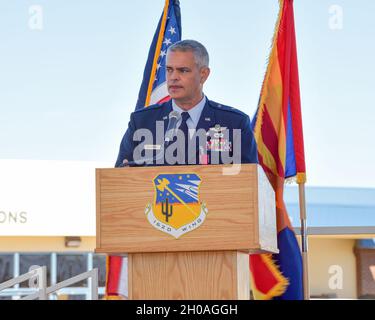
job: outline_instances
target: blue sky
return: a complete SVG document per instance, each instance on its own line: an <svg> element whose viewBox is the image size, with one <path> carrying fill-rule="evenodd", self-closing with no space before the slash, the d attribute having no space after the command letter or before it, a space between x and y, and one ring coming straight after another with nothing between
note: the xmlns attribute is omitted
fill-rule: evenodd
<svg viewBox="0 0 375 320"><path fill-rule="evenodd" d="M120 141L135 105L149 46L164 4L164 0L131 1L127 0L62 0L50 1L0 0L0 159L35 159L104 161L115 162ZM375 53L375 21L372 16L375 11L374 0L344 1L317 1L295 0L295 13L308 185L323 186L375 187L374 121L375 117L372 86L375 67L373 60ZM210 54L212 72L205 89L208 98L238 108L252 116L256 108L278 9L277 0L239 0L235 1L213 0L181 0L183 38L194 38L205 44ZM29 26L30 16L29 7L38 4L43 10L43 30L32 30ZM334 4L343 9L343 28L338 30L330 28L329 22L333 15L328 11Z"/></svg>

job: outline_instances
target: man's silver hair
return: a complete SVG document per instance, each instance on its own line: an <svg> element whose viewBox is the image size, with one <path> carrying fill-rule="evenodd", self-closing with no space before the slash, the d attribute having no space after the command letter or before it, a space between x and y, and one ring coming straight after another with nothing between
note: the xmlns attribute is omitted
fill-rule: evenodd
<svg viewBox="0 0 375 320"><path fill-rule="evenodd" d="M204 67L209 67L209 55L206 48L199 42L195 40L183 40L178 42L177 42L172 45L168 48L168 52L172 52L179 51L185 52L189 51L193 52L195 59L196 62L199 68Z"/></svg>

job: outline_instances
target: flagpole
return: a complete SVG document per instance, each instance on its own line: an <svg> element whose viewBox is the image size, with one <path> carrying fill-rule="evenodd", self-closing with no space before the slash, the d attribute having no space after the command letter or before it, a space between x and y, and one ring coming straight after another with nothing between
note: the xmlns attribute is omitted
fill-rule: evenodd
<svg viewBox="0 0 375 320"><path fill-rule="evenodd" d="M308 270L308 246L307 235L306 212L305 189L305 183L298 184L299 188L299 203L300 209L301 231L301 238L302 250L303 272L303 280L304 296L304 300L310 300Z"/></svg>

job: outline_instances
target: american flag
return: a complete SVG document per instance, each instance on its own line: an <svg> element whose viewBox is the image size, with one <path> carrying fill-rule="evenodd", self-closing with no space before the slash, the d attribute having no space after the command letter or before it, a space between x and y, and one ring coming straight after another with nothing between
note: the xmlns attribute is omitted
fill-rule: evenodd
<svg viewBox="0 0 375 320"><path fill-rule="evenodd" d="M181 20L179 2L178 0L166 0L165 6L153 39L150 49L144 72L143 79L139 93L136 110L141 109L150 105L164 102L169 100L169 97L167 89L165 69L167 48L176 42L181 40Z"/></svg>
<svg viewBox="0 0 375 320"><path fill-rule="evenodd" d="M166 63L166 55L168 47L181 39L181 18L180 13L179 0L166 0L163 12L157 27L149 52L144 72L143 79L139 93L138 99L135 110L141 109L150 105L164 102L170 99L167 89L165 69ZM128 282L127 275L128 271L127 264L127 257L123 256L107 256L106 281L106 299L115 299L121 296L128 296Z"/></svg>

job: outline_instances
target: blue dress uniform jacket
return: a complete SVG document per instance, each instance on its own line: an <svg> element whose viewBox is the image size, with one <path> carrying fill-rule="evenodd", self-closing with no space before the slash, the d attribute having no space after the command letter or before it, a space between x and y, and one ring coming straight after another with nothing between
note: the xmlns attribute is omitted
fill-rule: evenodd
<svg viewBox="0 0 375 320"><path fill-rule="evenodd" d="M230 132L228 144L233 145L233 129L241 129L241 150L240 163L258 163L257 150L256 143L251 128L249 116L239 110L211 101L207 99L197 126L195 130L203 129L208 132L214 128L224 128ZM141 129L149 129L154 138L156 135L156 121L164 121L164 134L168 124L168 116L172 109L172 102L169 101L159 105L155 105L136 111L131 114L129 125L127 130L122 139L118 156L115 166L120 167L124 159L130 161L134 161L133 156L133 150L143 141L134 141L133 137L136 130ZM221 152L214 149L216 148L207 146L206 150L209 160L208 165L213 162L209 161L212 157L212 152ZM197 155L201 152L197 147ZM223 163L220 156L220 163ZM156 138L153 143L156 144ZM199 159L199 155L195 158Z"/></svg>

